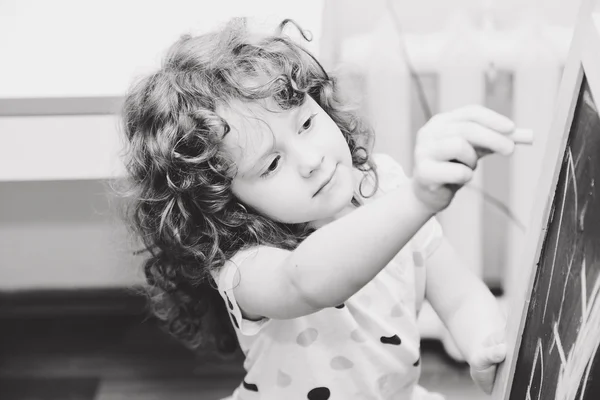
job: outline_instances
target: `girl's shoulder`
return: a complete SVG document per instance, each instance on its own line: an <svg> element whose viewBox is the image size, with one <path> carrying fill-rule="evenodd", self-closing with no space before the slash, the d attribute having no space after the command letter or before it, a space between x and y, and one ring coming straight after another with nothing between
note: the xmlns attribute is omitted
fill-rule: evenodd
<svg viewBox="0 0 600 400"><path fill-rule="evenodd" d="M235 268L244 263L245 260L252 256L256 255L262 246L257 245L244 248L236 252L235 254L225 261L225 263L219 268L212 270L211 273L218 285L222 280L218 278L220 278L222 274L231 268Z"/></svg>

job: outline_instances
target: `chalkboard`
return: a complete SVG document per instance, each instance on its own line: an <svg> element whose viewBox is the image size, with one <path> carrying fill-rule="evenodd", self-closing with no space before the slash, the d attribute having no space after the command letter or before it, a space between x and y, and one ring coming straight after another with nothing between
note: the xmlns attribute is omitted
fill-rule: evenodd
<svg viewBox="0 0 600 400"><path fill-rule="evenodd" d="M584 72L582 79L551 208L545 231L532 289L526 309L526 316L509 396L510 400L545 400L552 399L585 400L600 399L600 352L597 352L600 342L600 215L600 117Z"/></svg>

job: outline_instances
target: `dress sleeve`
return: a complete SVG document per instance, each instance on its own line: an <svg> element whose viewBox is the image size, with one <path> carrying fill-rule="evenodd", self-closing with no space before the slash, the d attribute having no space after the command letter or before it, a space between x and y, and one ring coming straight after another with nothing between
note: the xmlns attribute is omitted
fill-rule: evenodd
<svg viewBox="0 0 600 400"><path fill-rule="evenodd" d="M251 336L255 335L271 320L265 317L258 320L251 320L244 318L234 295L234 289L240 280L239 266L249 257L255 255L258 251L260 247L255 247L248 249L239 251L218 270L212 272L212 276L217 284L217 288L222 298L225 303L233 325L242 335Z"/></svg>

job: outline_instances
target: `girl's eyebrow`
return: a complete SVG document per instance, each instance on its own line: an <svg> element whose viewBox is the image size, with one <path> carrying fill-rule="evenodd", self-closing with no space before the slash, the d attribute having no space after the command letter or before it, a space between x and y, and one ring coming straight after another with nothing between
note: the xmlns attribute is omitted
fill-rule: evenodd
<svg viewBox="0 0 600 400"><path fill-rule="evenodd" d="M264 151L260 157L253 161L252 166L247 171L247 173L254 173L256 169L260 166L260 162L264 160L270 153L273 147L271 147L271 148Z"/></svg>
<svg viewBox="0 0 600 400"><path fill-rule="evenodd" d="M260 152L260 156L250 162L248 167L244 168L244 170L242 173L243 176L249 175L255 173L255 170L260 166L260 162L266 158L271 152L275 146L275 142L273 141L272 145L265 149L265 150Z"/></svg>

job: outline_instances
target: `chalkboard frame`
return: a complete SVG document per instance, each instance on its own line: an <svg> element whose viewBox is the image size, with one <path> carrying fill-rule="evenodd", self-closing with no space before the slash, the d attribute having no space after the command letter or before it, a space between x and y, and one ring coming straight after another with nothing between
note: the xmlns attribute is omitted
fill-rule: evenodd
<svg viewBox="0 0 600 400"><path fill-rule="evenodd" d="M513 296L509 300L509 313L507 329L507 342L509 350L505 361L498 370L492 396L493 400L509 400L513 384L514 373L518 362L518 357L535 280L548 225L551 218L552 207L570 132L576 105L585 78L593 96L600 104L600 0L582 0L568 57L563 74L555 106L555 111L549 133L534 203L531 212L531 217L526 241L522 255L521 276L526 278L510 283L515 287Z"/></svg>

